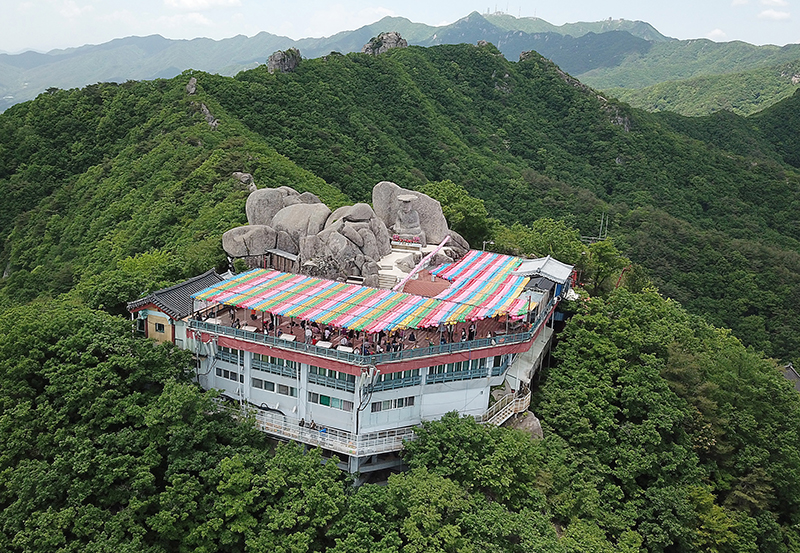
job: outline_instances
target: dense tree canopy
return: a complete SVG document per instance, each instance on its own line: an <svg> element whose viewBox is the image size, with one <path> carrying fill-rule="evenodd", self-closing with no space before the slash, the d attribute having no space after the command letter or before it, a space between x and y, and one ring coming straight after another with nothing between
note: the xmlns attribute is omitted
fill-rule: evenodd
<svg viewBox="0 0 800 553"><path fill-rule="evenodd" d="M0 181L3 278L0 287L0 549L11 551L639 551L800 551L800 398L761 351L788 359L800 353L800 234L794 98L749 120L724 115L700 121L649 115L600 97L535 54L510 64L492 47L461 46L401 49L380 57L332 55L303 62L296 73L272 75L260 67L232 79L188 71L177 79L52 91L0 114ZM244 418L233 419L184 375L192 360L181 351L132 338L128 322L110 315L141 294L223 263L219 235L243 221L246 192L230 173L250 171L260 186L288 186L316 193L332 207L367 198L374 183L387 178L438 197L452 226L475 242L491 239L497 251L557 258L577 266L586 289L559 339L554 365L537 382L533 406L545 429L544 440L450 416L423 425L405 453L411 471L356 489L321 452L271 443ZM596 236L599 220L608 221L611 238L584 243L580 235ZM197 94L188 96L184 84L192 74L200 80ZM660 296L647 280L686 307ZM209 126L202 105L218 120Z"/></svg>

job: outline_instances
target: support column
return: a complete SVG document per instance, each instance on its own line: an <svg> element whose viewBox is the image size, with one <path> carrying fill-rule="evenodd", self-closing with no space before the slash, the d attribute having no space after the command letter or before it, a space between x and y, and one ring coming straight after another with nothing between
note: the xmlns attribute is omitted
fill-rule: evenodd
<svg viewBox="0 0 800 553"><path fill-rule="evenodd" d="M243 393L242 395L245 401L249 403L251 398L251 373L253 353L248 351L242 351L243 365L242 369L244 376L244 383L240 383L243 388Z"/></svg>
<svg viewBox="0 0 800 553"><path fill-rule="evenodd" d="M298 409L297 412L297 417L300 419L306 419L306 407L308 403L308 381L309 365L305 363L299 363L298 393L297 404Z"/></svg>

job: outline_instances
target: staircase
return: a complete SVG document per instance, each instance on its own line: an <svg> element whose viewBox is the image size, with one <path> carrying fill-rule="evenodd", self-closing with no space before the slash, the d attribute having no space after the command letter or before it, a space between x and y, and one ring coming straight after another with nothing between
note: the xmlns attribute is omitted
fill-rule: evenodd
<svg viewBox="0 0 800 553"><path fill-rule="evenodd" d="M397 283L397 277L393 275L389 274L379 274L378 279L378 287L382 289L390 289L394 287Z"/></svg>
<svg viewBox="0 0 800 553"><path fill-rule="evenodd" d="M475 418L481 423L496 426L500 426L506 421L514 415L526 411L530 406L532 393L529 389L524 395L520 397L515 393L511 393L506 395L494 404L482 415Z"/></svg>

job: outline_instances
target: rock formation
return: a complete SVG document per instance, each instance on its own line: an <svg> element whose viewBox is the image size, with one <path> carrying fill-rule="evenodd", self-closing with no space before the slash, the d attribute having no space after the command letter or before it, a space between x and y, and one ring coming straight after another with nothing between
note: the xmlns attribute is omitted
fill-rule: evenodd
<svg viewBox="0 0 800 553"><path fill-rule="evenodd" d="M219 120L215 117L211 113L207 106L203 102L200 105L200 110L208 124L211 129L214 130L219 126Z"/></svg>
<svg viewBox="0 0 800 553"><path fill-rule="evenodd" d="M366 44L362 48L362 53L373 55L379 55L393 48L404 48L408 47L407 41L401 37L399 33L394 31L379 34L378 36L373 38Z"/></svg>
<svg viewBox="0 0 800 553"><path fill-rule="evenodd" d="M232 177L236 178L241 184L248 185L253 184L254 180L252 174L248 173L242 172L237 171L232 173Z"/></svg>
<svg viewBox="0 0 800 553"><path fill-rule="evenodd" d="M289 73L294 71L299 64L302 58L299 50L295 48L291 48L285 51L279 50L270 55L267 62L268 73L273 74L277 71L283 73Z"/></svg>
<svg viewBox="0 0 800 553"><path fill-rule="evenodd" d="M196 92L197 79L195 77L191 77L189 81L186 86L186 90L187 94L192 95L194 95Z"/></svg>
<svg viewBox="0 0 800 553"><path fill-rule="evenodd" d="M379 261L392 252L392 234L398 231L407 236L431 237L427 241L439 243L449 234L452 240L437 257L437 262L453 262L470 248L462 238L448 229L439 203L426 195L406 190L390 182L381 182L373 190L374 209L364 202L342 207L333 212L313 194L306 192L302 194L288 187L253 190L246 201L247 225L228 230L223 236L223 248L232 258L244 258L253 266L261 266L262 256L270 250L277 249L299 257L300 270L309 275L343 281L355 276L362 278L365 285L378 286ZM413 253L402 259L397 266L408 273L421 258L423 254ZM244 183L247 173L233 175Z"/></svg>

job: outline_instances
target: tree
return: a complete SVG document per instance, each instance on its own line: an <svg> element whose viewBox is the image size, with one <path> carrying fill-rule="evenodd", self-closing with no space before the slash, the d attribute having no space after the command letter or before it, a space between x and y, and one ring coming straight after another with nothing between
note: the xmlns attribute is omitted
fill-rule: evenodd
<svg viewBox="0 0 800 553"><path fill-rule="evenodd" d="M449 228L456 231L475 247L491 236L492 222L489 218L487 210L482 200L471 197L466 189L450 180L444 180L436 182L430 182L420 187L419 191L439 201L442 205L442 209L448 224Z"/></svg>

